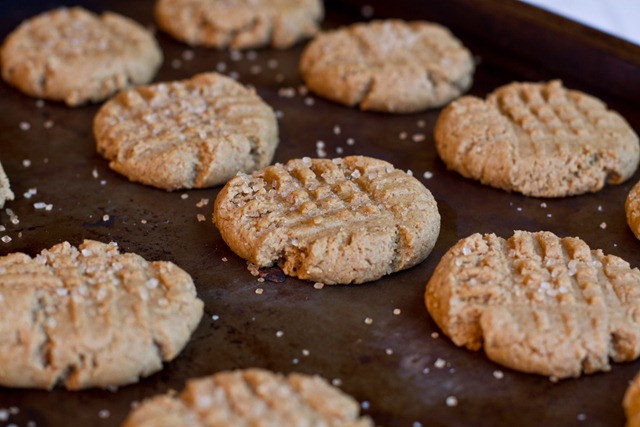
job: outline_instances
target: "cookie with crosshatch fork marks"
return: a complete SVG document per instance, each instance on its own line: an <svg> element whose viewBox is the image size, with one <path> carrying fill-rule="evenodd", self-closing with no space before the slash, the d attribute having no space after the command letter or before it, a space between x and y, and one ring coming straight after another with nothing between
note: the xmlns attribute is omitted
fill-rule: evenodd
<svg viewBox="0 0 640 427"><path fill-rule="evenodd" d="M286 165L276 164L249 175L241 174L229 181L219 194L215 202L214 220L224 240L236 254L261 267L278 264L286 274L304 279L330 284L360 283L378 279L384 275L414 266L426 258L434 246L440 227L440 217L434 197L418 180L384 161L360 156L332 159L302 159L290 160Z"/></svg>
<svg viewBox="0 0 640 427"><path fill-rule="evenodd" d="M628 224L631 229L637 238L640 239L640 182L638 182L631 190L626 200L625 208Z"/></svg>
<svg viewBox="0 0 640 427"><path fill-rule="evenodd" d="M582 374L610 370L609 358L617 362L635 360L640 354L640 271L617 256L603 254L602 250L591 250L585 242L575 237L561 238L549 232L516 231L508 241L493 234L474 234L458 242L442 258L427 286L425 300L429 313L446 335L457 345L478 351L482 346L491 360L520 371L545 375L557 378L576 377Z"/></svg>
<svg viewBox="0 0 640 427"><path fill-rule="evenodd" d="M599 100L582 92L566 89L559 80L545 83L514 83L498 88L484 100L469 96L456 100L441 113L435 127L435 144L439 155L447 166L466 177L475 179L487 185L536 197L561 197L599 191L606 183L620 184L632 176L638 166L640 147L637 135L623 117L608 108Z"/></svg>
<svg viewBox="0 0 640 427"><path fill-rule="evenodd" d="M149 262L135 253L120 253L116 244L85 240L77 249L66 242L58 244L32 258L24 253L13 253L0 258L0 385L11 387L52 388L57 385L73 390L95 387L103 388L133 383L162 369L163 361L173 360L186 344L202 316L203 302L197 298L194 284L190 276L171 262Z"/></svg>
<svg viewBox="0 0 640 427"><path fill-rule="evenodd" d="M188 380L182 393L177 396L166 394L148 399L130 413L122 427L159 426L189 426L193 427L216 426L254 426L271 427L292 426L365 427L374 426L370 418L359 414L360 408L357 401L330 384L321 377L295 373L285 376L261 369L251 369L220 372L211 376Z"/></svg>

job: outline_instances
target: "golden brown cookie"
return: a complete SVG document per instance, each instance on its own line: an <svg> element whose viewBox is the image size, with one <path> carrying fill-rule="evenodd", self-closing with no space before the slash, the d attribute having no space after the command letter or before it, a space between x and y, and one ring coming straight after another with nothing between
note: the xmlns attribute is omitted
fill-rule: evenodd
<svg viewBox="0 0 640 427"><path fill-rule="evenodd" d="M626 200L625 207L627 219L629 226L637 238L640 239L640 182L633 187L628 196Z"/></svg>
<svg viewBox="0 0 640 427"><path fill-rule="evenodd" d="M609 358L617 362L635 360L640 354L640 283L640 271L618 257L604 254L601 250L592 250L580 238L560 238L549 232L516 231L512 237L505 240L493 234L475 234L461 240L444 255L427 286L425 299L428 310L434 320L456 345L478 351L482 346L491 360L516 370L559 378L610 370Z"/></svg>
<svg viewBox="0 0 640 427"><path fill-rule="evenodd" d="M52 388L57 385L73 390L95 387L117 386L135 382L160 370L163 362L173 360L185 345L203 314L203 303L197 297L191 276L170 262L148 262L134 253L120 254L115 243L106 244L86 239L77 249L66 242L56 245L33 258L19 252L0 257L0 309L3 314L0 326L0 385L10 387Z"/></svg>
<svg viewBox="0 0 640 427"><path fill-rule="evenodd" d="M626 427L640 427L640 374L636 375L628 387L624 397L623 405L627 421Z"/></svg>
<svg viewBox="0 0 640 427"><path fill-rule="evenodd" d="M487 185L536 197L561 197L599 191L606 183L619 184L631 177L638 166L640 155L638 137L622 116L606 107L600 100L581 92L566 89L559 80L546 83L512 83L497 89L484 100L469 96L457 100L443 110L435 125L435 142L438 153L447 166L466 177L475 179Z"/></svg>
<svg viewBox="0 0 640 427"><path fill-rule="evenodd" d="M10 184L7 176L0 162L0 208L3 208L6 201L14 200L14 195L10 188Z"/></svg>
<svg viewBox="0 0 640 427"><path fill-rule="evenodd" d="M300 40L313 36L318 31L318 23L323 19L323 4L321 0L157 0L155 7L155 17L159 27L177 39L190 45L203 45L208 47L245 49L270 45L275 48L286 49Z"/></svg>
<svg viewBox="0 0 640 427"><path fill-rule="evenodd" d="M423 21L406 22L399 19L356 24L335 30L321 33L306 47L301 59L300 68L302 76L307 86L318 95L349 106L359 105L360 109L399 113L416 112L427 108L442 106L463 93L471 86L474 64L471 54L447 29L437 24Z"/></svg>
<svg viewBox="0 0 640 427"><path fill-rule="evenodd" d="M199 427L234 426L290 427L297 426L362 427L374 426L368 417L359 416L359 403L338 389L330 385L320 377L294 373L285 376L260 369L241 370L221 372L211 376L187 381L185 388L179 396L163 395L154 397L145 401L131 412L122 427L181 426Z"/></svg>
<svg viewBox="0 0 640 427"><path fill-rule="evenodd" d="M214 220L224 240L236 254L261 267L278 264L286 274L308 280L331 284L360 283L378 279L384 275L414 266L426 258L433 248L440 229L440 217L434 197L418 180L384 161L360 156L332 159L302 159L290 160L286 165L277 164L256 172L252 175L241 174L228 182L218 195L215 203Z"/></svg>
<svg viewBox="0 0 640 427"><path fill-rule="evenodd" d="M76 106L84 103L101 101L127 86L147 83L152 80L162 61L162 53L152 34L133 20L111 12L106 12L99 16L80 7L60 8L39 15L24 22L6 38L0 50L3 79L30 96L63 101L69 106Z"/></svg>
<svg viewBox="0 0 640 427"><path fill-rule="evenodd" d="M226 182L239 171L250 172L269 164L278 143L277 122L273 110L252 90L246 88L229 78L217 73L202 73L188 80L156 84L124 91L103 105L95 118L93 127L98 152L110 161L110 167L134 181L168 190L209 187Z"/></svg>

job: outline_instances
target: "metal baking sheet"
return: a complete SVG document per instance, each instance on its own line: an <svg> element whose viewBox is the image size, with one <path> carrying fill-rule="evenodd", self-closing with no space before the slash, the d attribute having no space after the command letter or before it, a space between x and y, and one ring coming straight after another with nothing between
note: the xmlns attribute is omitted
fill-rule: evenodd
<svg viewBox="0 0 640 427"><path fill-rule="evenodd" d="M91 127L98 105L72 109L50 101L40 108L35 100L0 82L0 156L18 199L7 204L20 220L13 225L6 209L0 212L0 220L12 242L0 244L0 254L22 251L32 255L64 239L78 245L84 238L118 242L123 250L135 252L150 260L172 260L191 274L206 305L204 318L184 351L160 373L118 390L43 391L0 388L0 409L16 408L0 424L51 426L81 425L116 426L125 418L132 402L172 389L180 390L186 379L228 369L260 367L283 372L296 371L324 376L358 399L378 425L394 426L431 425L620 425L625 421L620 402L628 382L640 368L640 362L613 365L612 371L553 383L544 377L518 373L491 363L482 352L471 352L453 345L432 322L423 304L424 287L443 253L459 239L475 232L494 232L506 238L516 229L549 230L563 236L580 236L592 246L622 257L640 267L640 244L625 225L624 198L640 173L623 185L608 187L596 194L560 199L536 199L492 189L447 171L434 150L432 131L439 109L411 115L365 113L301 93L297 65L303 44L287 51L257 50L232 60L229 52L190 48L161 33L156 34L166 57L156 81L186 78L198 72L221 69L256 87L259 94L281 114L279 146L274 161L316 155L316 141L324 141L328 157L359 154L382 158L405 170L409 169L434 193L442 218L442 231L432 255L419 266L365 285L315 288L310 284L288 277L283 283L259 282L248 272L246 263L227 248L211 221L212 205L219 188L170 193L133 183L112 171L96 152ZM325 29L365 19L363 15L436 20L447 24L472 49L479 63L471 93L480 96L509 81L563 78L568 86L594 93L623 114L636 130L640 130L640 111L633 97L640 73L640 49L516 2L502 0L482 1L342 1L328 1ZM0 37L4 36L23 19L61 4L57 1L7 0L0 3ZM132 17L145 25L152 24L152 0L66 2L83 5L95 11L109 9ZM34 210L36 201L54 205L52 211ZM28 199L22 194L35 187L38 194ZM448 396L456 396L457 406L446 406ZM206 206L196 207L202 198L210 200ZM505 377L496 379L493 371L502 371Z"/></svg>

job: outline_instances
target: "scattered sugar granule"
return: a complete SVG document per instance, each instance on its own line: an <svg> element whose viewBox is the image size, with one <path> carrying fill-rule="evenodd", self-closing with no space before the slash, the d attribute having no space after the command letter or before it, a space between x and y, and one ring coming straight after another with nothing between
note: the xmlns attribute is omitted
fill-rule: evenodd
<svg viewBox="0 0 640 427"><path fill-rule="evenodd" d="M106 186L107 181L105 180L101 180L100 183L100 185L104 186L105 184Z"/></svg>
<svg viewBox="0 0 640 427"><path fill-rule="evenodd" d="M409 176L413 176L413 172L410 168L409 170L408 168L407 173Z"/></svg>
<svg viewBox="0 0 640 427"><path fill-rule="evenodd" d="M497 379L502 379L504 378L504 374L503 371L499 370L495 370L494 372L493 370L493 377Z"/></svg>
<svg viewBox="0 0 640 427"><path fill-rule="evenodd" d="M99 175L98 176L98 172L97 168L94 167L92 171L92 177L95 179L97 179Z"/></svg>
<svg viewBox="0 0 640 427"><path fill-rule="evenodd" d="M364 323L368 325L371 325L373 323L373 319L369 317L367 317L364 319Z"/></svg>
<svg viewBox="0 0 640 427"><path fill-rule="evenodd" d="M302 355L306 357L309 356L310 353L309 350L305 349L302 349Z"/></svg>
<svg viewBox="0 0 640 427"><path fill-rule="evenodd" d="M332 381L332 385L336 386L337 387L341 386L342 382L342 380L338 378L334 378Z"/></svg>
<svg viewBox="0 0 640 427"><path fill-rule="evenodd" d="M182 61L181 60L176 58L171 61L171 66L173 69L177 69L181 67L182 63Z"/></svg>
<svg viewBox="0 0 640 427"><path fill-rule="evenodd" d="M297 358L293 358L292 361L293 364L297 364L299 363L299 359Z"/></svg>
<svg viewBox="0 0 640 427"><path fill-rule="evenodd" d="M277 335L275 336L279 338L282 337L284 334L284 332L280 330L278 330L275 335Z"/></svg>
<svg viewBox="0 0 640 427"><path fill-rule="evenodd" d="M521 212L523 210L522 207L518 207L515 209L519 212Z"/></svg>
<svg viewBox="0 0 640 427"><path fill-rule="evenodd" d="M603 211L603 209L602 205L599 205L597 208L598 211L601 212Z"/></svg>
<svg viewBox="0 0 640 427"><path fill-rule="evenodd" d="M31 160L29 159L25 159L22 161L23 167L27 168L31 166Z"/></svg>
<svg viewBox="0 0 640 427"><path fill-rule="evenodd" d="M47 120L43 123L43 127L46 129L50 129L54 126L54 122L51 120Z"/></svg>
<svg viewBox="0 0 640 427"><path fill-rule="evenodd" d="M545 202L541 202L543 203L540 203L540 207L545 208L547 208L547 204Z"/></svg>
<svg viewBox="0 0 640 427"><path fill-rule="evenodd" d="M29 130L31 126L29 122L23 121L19 123L19 128L24 131L28 131Z"/></svg>
<svg viewBox="0 0 640 427"><path fill-rule="evenodd" d="M180 195L181 199L186 200L189 196L189 194L188 193L184 193Z"/></svg>
<svg viewBox="0 0 640 427"><path fill-rule="evenodd" d="M47 204L43 202L37 202L33 204L34 208L38 210L43 209L45 208Z"/></svg>
<svg viewBox="0 0 640 427"><path fill-rule="evenodd" d="M104 419L108 418L110 415L110 411L106 409L103 409L99 411L98 416L99 418Z"/></svg>
<svg viewBox="0 0 640 427"><path fill-rule="evenodd" d="M403 131L399 133L398 137L400 140L404 140L407 139L408 135L407 132L406 132Z"/></svg>
<svg viewBox="0 0 640 427"><path fill-rule="evenodd" d="M246 59L251 61L256 60L258 55L256 51L254 50L250 50L246 52Z"/></svg>
<svg viewBox="0 0 640 427"><path fill-rule="evenodd" d="M104 216L103 214L102 220L105 222L109 221L110 217L109 215L105 214Z"/></svg>
<svg viewBox="0 0 640 427"><path fill-rule="evenodd" d="M300 85L298 88L298 94L302 96L306 96L308 93L309 92L307 87L304 85Z"/></svg>
<svg viewBox="0 0 640 427"><path fill-rule="evenodd" d="M605 228L606 230L607 226L606 222L602 222L600 225L600 228L604 230Z"/></svg>
<svg viewBox="0 0 640 427"><path fill-rule="evenodd" d="M146 285L148 288L153 289L157 288L159 281L157 278L151 278L147 281Z"/></svg>
<svg viewBox="0 0 640 427"><path fill-rule="evenodd" d="M324 286L324 284L320 282L316 282L314 285L314 288L320 290L318 289L322 289Z"/></svg>
<svg viewBox="0 0 640 427"><path fill-rule="evenodd" d="M393 350L391 348L387 348L386 350L385 348L385 353L388 355L393 355Z"/></svg>
<svg viewBox="0 0 640 427"><path fill-rule="evenodd" d="M12 240L13 239L9 236L5 235L6 236L2 236L2 238L0 240L2 240L2 242L7 243L11 242Z"/></svg>
<svg viewBox="0 0 640 427"><path fill-rule="evenodd" d="M370 407L370 402L365 400L366 401L362 401L360 407L364 410L368 410Z"/></svg>
<svg viewBox="0 0 640 427"><path fill-rule="evenodd" d="M341 127L339 125L335 125L333 129L333 133L336 135L340 135L341 133Z"/></svg>
<svg viewBox="0 0 640 427"><path fill-rule="evenodd" d="M45 209L47 211L51 211L53 209L53 205L51 204L46 204Z"/></svg>
<svg viewBox="0 0 640 427"><path fill-rule="evenodd" d="M417 123L416 123L419 128L424 128L426 126L426 122L425 121L421 119L422 120L418 120Z"/></svg>
<svg viewBox="0 0 640 427"><path fill-rule="evenodd" d="M360 11L362 16L367 19L372 18L375 12L374 8L370 5L367 4L362 6Z"/></svg>
<svg viewBox="0 0 640 427"><path fill-rule="evenodd" d="M250 69L250 73L253 75L257 75L261 73L262 71L262 67L259 65L252 65Z"/></svg>
<svg viewBox="0 0 640 427"><path fill-rule="evenodd" d="M401 309L397 308L396 307L393 311L393 314L396 315L400 315L401 313Z"/></svg>
<svg viewBox="0 0 640 427"><path fill-rule="evenodd" d="M446 361L440 358L439 358L434 362L434 366L439 369L441 369L445 367L446 365Z"/></svg>
<svg viewBox="0 0 640 427"><path fill-rule="evenodd" d="M423 177L426 179L431 179L433 177L433 173L429 171L425 171L423 174Z"/></svg>
<svg viewBox="0 0 640 427"><path fill-rule="evenodd" d="M147 220L145 219L141 219L140 223L141 222L143 224L147 224Z"/></svg>
<svg viewBox="0 0 640 427"><path fill-rule="evenodd" d="M220 259L224 262L227 262L229 260L225 257L223 257Z"/></svg>
<svg viewBox="0 0 640 427"><path fill-rule="evenodd" d="M216 66L216 71L220 72L218 73L224 73L222 72L226 71L227 67L226 63L222 62L218 62Z"/></svg>
<svg viewBox="0 0 640 427"><path fill-rule="evenodd" d="M548 214L547 215L548 218L552 218L552 214L550 213Z"/></svg>
<svg viewBox="0 0 640 427"><path fill-rule="evenodd" d="M262 277L259 277L257 280L258 282L262 283L266 280Z"/></svg>
<svg viewBox="0 0 640 427"><path fill-rule="evenodd" d="M284 112L280 110L276 110L275 113L276 118L278 119L282 119L284 116Z"/></svg>
<svg viewBox="0 0 640 427"><path fill-rule="evenodd" d="M23 194L23 195L26 199L30 199L33 196L37 194L37 189L35 188L29 188L28 191Z"/></svg>
<svg viewBox="0 0 640 427"><path fill-rule="evenodd" d="M295 89L292 87L283 87L278 90L278 95L281 97L287 98L291 98L295 97L296 93Z"/></svg>
<svg viewBox="0 0 640 427"><path fill-rule="evenodd" d="M582 413L581 413L576 416L578 417L576 417L578 421L585 421L587 418L586 414Z"/></svg>
<svg viewBox="0 0 640 427"><path fill-rule="evenodd" d="M312 106L316 103L315 102L314 98L310 97L306 97L304 100L304 104L307 106Z"/></svg>
<svg viewBox="0 0 640 427"><path fill-rule="evenodd" d="M265 291L261 288L257 288L255 291L256 294L260 295Z"/></svg>
<svg viewBox="0 0 640 427"><path fill-rule="evenodd" d="M1 410L0 408L0 421L2 422L6 422L9 418L9 413L7 409L2 408Z"/></svg>
<svg viewBox="0 0 640 427"><path fill-rule="evenodd" d="M450 396L446 398L446 405L450 407L454 407L458 405L458 399L454 396Z"/></svg>
<svg viewBox="0 0 640 427"><path fill-rule="evenodd" d="M219 315L218 315L215 314L211 316L212 320L215 321L219 320Z"/></svg>
<svg viewBox="0 0 640 427"><path fill-rule="evenodd" d="M270 69L274 69L278 67L278 62L277 60L272 58L267 61L267 67Z"/></svg>
<svg viewBox="0 0 640 427"><path fill-rule="evenodd" d="M197 214L197 218L198 222L204 222L206 219L206 217L202 214Z"/></svg>
<svg viewBox="0 0 640 427"><path fill-rule="evenodd" d="M412 140L415 142L422 142L426 140L426 135L421 133L417 133L419 134L415 134L412 136Z"/></svg>
<svg viewBox="0 0 640 427"><path fill-rule="evenodd" d="M38 108L42 108L46 105L45 104L44 100L40 99L38 99L37 101L36 99L35 106Z"/></svg>
<svg viewBox="0 0 640 427"><path fill-rule="evenodd" d="M236 49L229 50L230 58L233 61L237 61L241 60L243 56L242 52Z"/></svg>
<svg viewBox="0 0 640 427"><path fill-rule="evenodd" d="M195 55L194 51L189 49L186 50L182 52L182 56L183 60L188 61L190 61L194 59Z"/></svg>

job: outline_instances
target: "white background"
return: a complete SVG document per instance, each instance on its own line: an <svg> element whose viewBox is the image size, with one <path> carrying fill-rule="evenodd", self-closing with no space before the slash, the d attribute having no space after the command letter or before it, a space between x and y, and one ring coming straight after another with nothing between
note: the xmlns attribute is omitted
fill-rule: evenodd
<svg viewBox="0 0 640 427"><path fill-rule="evenodd" d="M640 45L640 0L521 0L538 6L600 30Z"/></svg>

